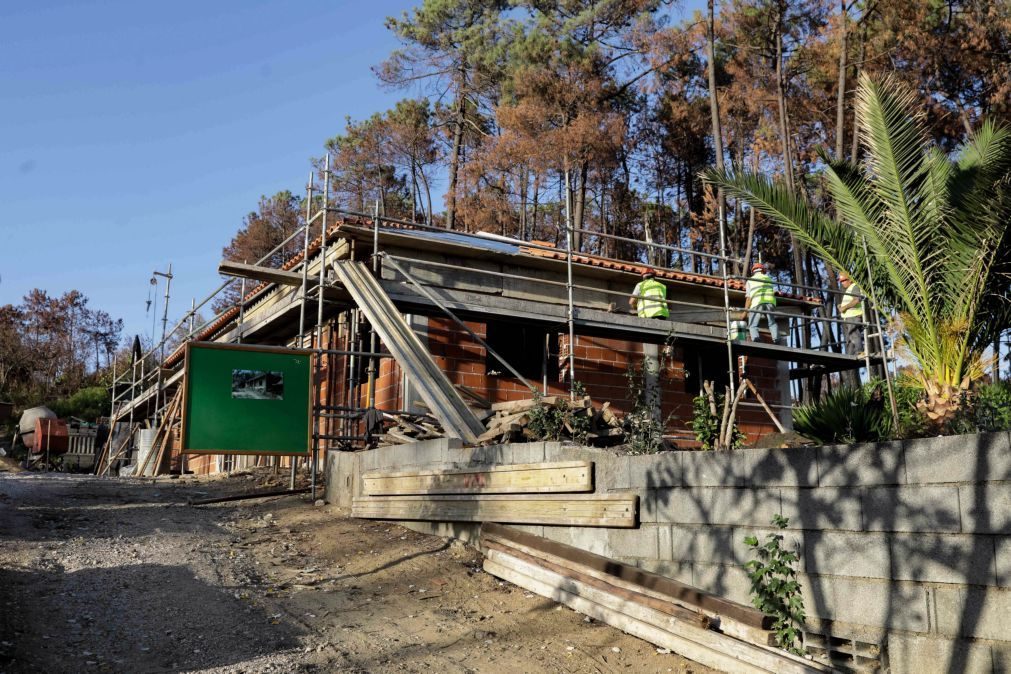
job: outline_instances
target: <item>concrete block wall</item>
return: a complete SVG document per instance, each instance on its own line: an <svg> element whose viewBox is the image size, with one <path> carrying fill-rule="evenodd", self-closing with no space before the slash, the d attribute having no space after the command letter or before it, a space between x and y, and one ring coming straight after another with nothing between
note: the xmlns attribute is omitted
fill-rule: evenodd
<svg viewBox="0 0 1011 674"><path fill-rule="evenodd" d="M483 464L584 459L595 461L596 492L635 491L640 495L640 526L633 530L543 526L529 527L530 532L650 569L742 603L750 603L749 583L743 566L750 557L743 538L769 534L774 513L790 518L784 539L800 554L799 572L812 631L886 643L892 672L970 671L975 672L1008 671L1011 666L1011 436L999 433L847 446L719 452L673 452L639 457L557 443L536 443L470 448L445 440L331 456L327 499L349 505L361 471L435 464ZM477 526L457 523L413 523L411 527L427 533L473 539Z"/></svg>

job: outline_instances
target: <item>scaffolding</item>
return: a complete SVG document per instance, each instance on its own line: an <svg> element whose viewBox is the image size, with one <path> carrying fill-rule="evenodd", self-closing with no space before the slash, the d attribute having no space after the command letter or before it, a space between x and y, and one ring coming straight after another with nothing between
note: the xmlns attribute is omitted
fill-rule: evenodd
<svg viewBox="0 0 1011 674"><path fill-rule="evenodd" d="M892 378L883 331L875 306L873 291L862 302L865 313L859 322L837 317L808 301L812 292L827 296L831 307L843 291L774 281L779 293L811 306L810 312L767 311L774 320L788 323L785 344L735 340L733 327L744 308L732 306L731 295L739 295L748 278L731 274L730 265L743 263L727 254L725 222L720 224L719 254L629 238L575 227L566 207L564 249L536 242L461 232L380 214L378 201L372 214L338 207L330 204L330 157L327 153L322 170L322 203L314 204L315 180L311 171L307 182L305 223L252 265L232 265L238 275L225 281L199 303L195 301L172 329L167 331L168 289L167 284L162 339L114 377L110 417L112 426L126 420L130 429L138 414L158 420L184 373L179 356L186 342L203 337L241 343L246 333L246 310L273 288L287 285L298 289L286 306L298 305L298 333L274 337L281 345L313 351L314 400L309 461L311 488L315 499L320 452L335 447L349 449L363 446L369 434L361 432L359 421L365 409L375 408L379 361L393 356L379 347L376 330L367 324L360 309L340 294L341 284L327 275L339 246L346 244L348 257L366 258L376 279L385 264L405 278L416 296L399 301L451 319L528 388L537 389L466 325L456 312L476 309L437 297L433 286L407 270L408 265L446 271L454 266L418 257L397 256L381 249L380 237L406 233L451 234L455 240L486 244L490 241L506 242L532 254L550 257L565 264L565 281L476 268L467 269L467 274L534 283L564 292L564 304L539 307L545 316L528 316L567 331L568 385L572 396L577 378L575 348L576 330L621 331L645 341L662 342L674 329L655 321L625 319L577 306L575 293L598 294L606 298L628 299L629 293L574 282L574 267L588 265L589 258L664 272L686 273L655 263L658 259L670 260L674 254L707 259L719 269L719 276L688 274L722 295L719 306L675 297L665 300L673 315L687 319L676 324L686 338L725 345L729 386L736 387L740 372L738 356L751 353L799 365L791 374L791 382L801 379L865 367L869 377L874 364L883 372L893 412ZM573 249L576 234L622 243L642 252L634 263L593 256ZM240 301L197 325L199 311L238 283L240 288ZM840 353L833 326L840 330L857 328L863 336L864 352L858 355ZM301 236L302 251L279 269L263 265ZM339 235L328 242L330 215L355 221L341 226L357 235ZM336 357L346 357L339 383L330 363ZM371 238L371 251L356 250L357 243ZM297 459L291 461L291 489L295 486ZM247 294L246 277L262 281ZM315 223L319 222L318 244L311 239ZM329 314L331 329L326 332L328 305L338 310ZM310 325L312 304L316 304L315 323ZM407 410L379 410L393 415ZM344 395L335 404L335 389ZM179 471L185 471L185 460L180 458ZM309 273L313 264L318 266L313 278Z"/></svg>

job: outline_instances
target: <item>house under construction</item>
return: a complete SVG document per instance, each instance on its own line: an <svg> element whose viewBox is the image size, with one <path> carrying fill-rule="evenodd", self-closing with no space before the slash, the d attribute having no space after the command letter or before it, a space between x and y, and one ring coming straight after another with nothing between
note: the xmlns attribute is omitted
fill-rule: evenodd
<svg viewBox="0 0 1011 674"><path fill-rule="evenodd" d="M325 205L307 216L307 224L278 247L301 242L303 249L279 268L222 261L219 272L234 278L191 309L173 332L185 332L185 339L309 348L315 352L314 459L332 448L359 449L371 442L362 411L372 408L389 413L431 413L447 433L473 444L484 429L473 408L543 394L569 395L577 381L595 401L609 401L614 412L626 412L630 404L627 371L645 360L661 366L649 384L659 389L658 418L666 420L671 441L691 447L692 401L705 381L732 388L745 372L759 397L747 396L738 410L738 424L751 441L790 425L793 379L870 365L866 358L837 352L821 300L806 288L777 290L780 333L789 335L786 344L732 340L731 321L744 307L744 279L702 275L571 251L573 228L566 232L570 245L563 249L546 242L517 240L483 233L468 234L386 217L346 211ZM163 421L184 375L182 345L165 357L160 368L144 373L143 361L118 377L112 417L121 422L151 418ZM644 319L628 313L627 298L647 267L667 286L671 320ZM256 457L191 457L184 463L170 445L157 469L213 472L256 461ZM242 285L241 301L201 326L193 325L197 311L232 282ZM612 237L643 250L642 259L665 258L678 248ZM307 231L318 222L320 235L311 241ZM726 257L714 255L720 269L728 269ZM820 330L807 330L810 321L819 324Z"/></svg>

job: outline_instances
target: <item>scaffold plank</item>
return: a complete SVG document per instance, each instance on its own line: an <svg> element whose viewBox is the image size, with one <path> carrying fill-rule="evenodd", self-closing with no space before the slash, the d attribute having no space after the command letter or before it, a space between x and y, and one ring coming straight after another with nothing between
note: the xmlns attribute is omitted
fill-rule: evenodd
<svg viewBox="0 0 1011 674"><path fill-rule="evenodd" d="M560 493L589 492L593 490L593 462L585 461L537 463L469 467L454 469L423 469L391 472L375 471L363 475L364 492L368 495L479 494L538 493Z"/></svg>

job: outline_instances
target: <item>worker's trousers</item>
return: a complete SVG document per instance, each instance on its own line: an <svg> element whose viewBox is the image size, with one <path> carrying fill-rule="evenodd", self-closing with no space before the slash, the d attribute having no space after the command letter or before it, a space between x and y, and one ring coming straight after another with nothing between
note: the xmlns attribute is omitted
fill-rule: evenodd
<svg viewBox="0 0 1011 674"><path fill-rule="evenodd" d="M847 355L857 355L863 351L863 327L859 318L846 318L843 324L845 335Z"/></svg>
<svg viewBox="0 0 1011 674"><path fill-rule="evenodd" d="M775 310L775 305L766 303L751 307L748 317L748 325L750 337L752 341L759 341L759 327L761 319L764 316L770 332L773 343L778 343L779 339L778 325L775 316L770 313Z"/></svg>

